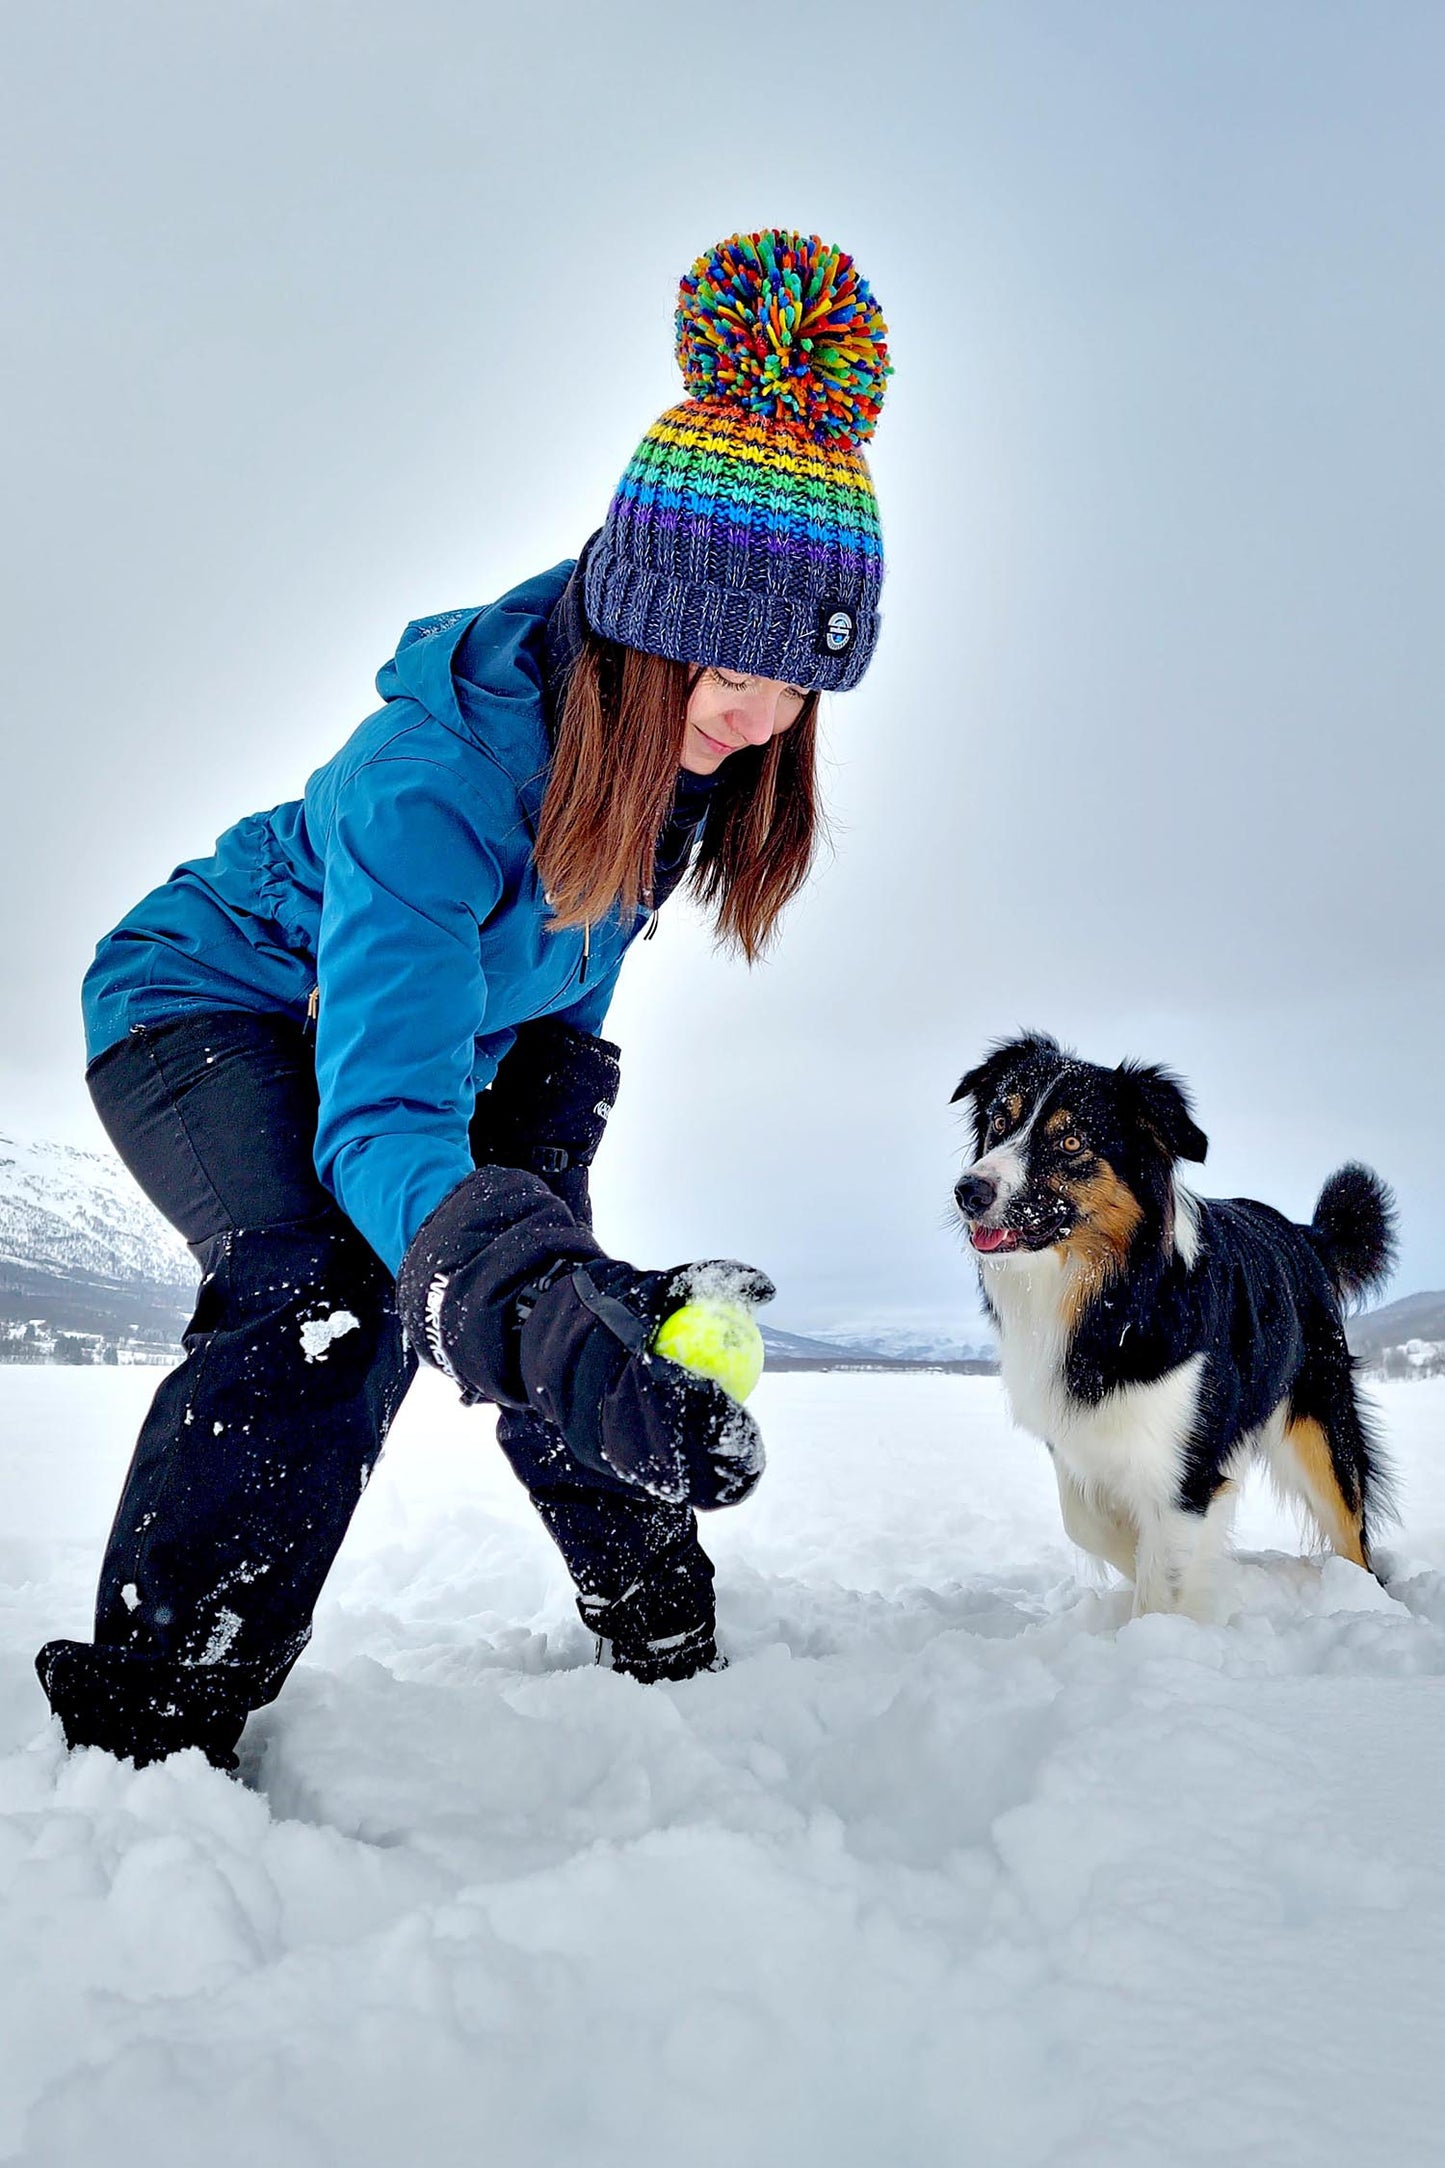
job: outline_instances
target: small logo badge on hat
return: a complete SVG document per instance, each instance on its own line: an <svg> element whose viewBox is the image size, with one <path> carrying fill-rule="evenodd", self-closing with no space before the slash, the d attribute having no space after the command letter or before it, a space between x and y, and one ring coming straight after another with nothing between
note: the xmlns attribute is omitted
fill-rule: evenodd
<svg viewBox="0 0 1445 2168"><path fill-rule="evenodd" d="M846 654L854 643L856 636L856 620L852 611L838 602L826 601L819 606L817 645L819 653L837 657Z"/></svg>

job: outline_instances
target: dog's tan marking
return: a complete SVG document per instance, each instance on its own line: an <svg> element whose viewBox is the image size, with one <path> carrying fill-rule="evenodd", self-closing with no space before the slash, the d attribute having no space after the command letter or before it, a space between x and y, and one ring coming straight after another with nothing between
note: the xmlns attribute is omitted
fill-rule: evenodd
<svg viewBox="0 0 1445 2168"><path fill-rule="evenodd" d="M1060 1110L1049 1116L1045 1124L1045 1133L1052 1137L1061 1137L1073 1131L1076 1126L1074 1118L1070 1112Z"/></svg>
<svg viewBox="0 0 1445 2168"><path fill-rule="evenodd" d="M1060 1193L1068 1199L1078 1217L1074 1231L1058 1245L1065 1259L1076 1268L1066 1278L1065 1325L1071 1332L1100 1289L1123 1269L1132 1239L1142 1220L1143 1210L1133 1192L1106 1160L1099 1159L1087 1179L1059 1184Z"/></svg>
<svg viewBox="0 0 1445 2168"><path fill-rule="evenodd" d="M1340 1482L1324 1429L1316 1419L1288 1416L1284 1426L1283 1443L1295 1465L1302 1494L1320 1528L1338 1554L1366 1570L1371 1570L1363 1533L1363 1512L1360 1505L1350 1505Z"/></svg>

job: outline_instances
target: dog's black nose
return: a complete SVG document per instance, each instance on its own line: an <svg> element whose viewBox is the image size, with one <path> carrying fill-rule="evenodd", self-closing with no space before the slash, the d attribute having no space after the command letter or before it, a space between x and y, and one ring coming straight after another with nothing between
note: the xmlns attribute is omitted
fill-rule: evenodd
<svg viewBox="0 0 1445 2168"><path fill-rule="evenodd" d="M988 1211L995 1201L998 1191L997 1183L987 1177L973 1173L965 1173L956 1184L954 1194L960 1210L965 1217L976 1218Z"/></svg>

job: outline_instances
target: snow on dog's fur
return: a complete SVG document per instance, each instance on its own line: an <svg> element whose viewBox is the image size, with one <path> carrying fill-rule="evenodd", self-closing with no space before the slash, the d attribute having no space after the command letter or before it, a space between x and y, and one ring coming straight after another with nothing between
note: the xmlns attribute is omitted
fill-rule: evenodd
<svg viewBox="0 0 1445 2168"><path fill-rule="evenodd" d="M1308 1228L1253 1200L1200 1200L1176 1179L1179 1161L1203 1161L1208 1146L1180 1082L1161 1067L1125 1063L1112 1070L1075 1059L1049 1037L1031 1033L1001 1045L962 1079L953 1098L972 1102L975 1152L954 1190L979 1265L984 1301L999 1333L1002 1376L1015 1420L1050 1448L1068 1535L1135 1583L1135 1609L1209 1614L1211 1562L1227 1537L1238 1473L1257 1457L1342 1556L1369 1569L1371 1535L1389 1508L1387 1469L1357 1400L1341 1305L1385 1279L1394 1253L1390 1192L1369 1169L1350 1164L1328 1179Z"/></svg>

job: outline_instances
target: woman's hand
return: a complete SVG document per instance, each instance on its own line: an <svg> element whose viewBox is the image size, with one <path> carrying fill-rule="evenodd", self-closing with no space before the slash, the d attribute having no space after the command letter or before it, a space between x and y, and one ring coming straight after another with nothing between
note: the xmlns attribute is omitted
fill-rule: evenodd
<svg viewBox="0 0 1445 2168"><path fill-rule="evenodd" d="M749 1306L773 1299L773 1283L757 1269L728 1260L646 1273L612 1258L557 1273L524 1299L519 1360L530 1403L559 1427L578 1458L664 1499L706 1509L736 1503L749 1493L761 1475L765 1459L761 1435L753 1417L719 1385L655 1353L652 1344L661 1321L693 1297L699 1284Z"/></svg>
<svg viewBox="0 0 1445 2168"><path fill-rule="evenodd" d="M607 1255L539 1175L506 1166L482 1166L448 1195L425 1222L407 1252L398 1281L398 1302L407 1337L418 1353L454 1378L468 1398L531 1407L556 1426L583 1465L661 1498L705 1509L737 1502L753 1488L764 1466L762 1439L752 1416L717 1385L650 1351L660 1321L694 1293L700 1276L712 1291L730 1279L732 1298L757 1303L772 1298L772 1282L749 1266L712 1264L648 1273Z"/></svg>

